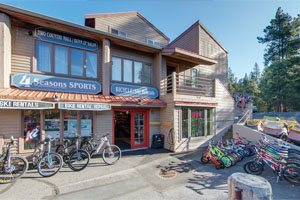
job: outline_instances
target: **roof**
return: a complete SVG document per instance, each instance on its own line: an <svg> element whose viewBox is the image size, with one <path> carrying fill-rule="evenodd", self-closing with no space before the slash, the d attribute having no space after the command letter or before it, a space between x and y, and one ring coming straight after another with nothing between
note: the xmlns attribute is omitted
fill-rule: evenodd
<svg viewBox="0 0 300 200"><path fill-rule="evenodd" d="M103 17L116 15L120 16L125 15L137 15L139 17L151 27L161 35L167 40L170 41L169 37L168 37L163 33L155 26L143 16L143 15L136 11L132 12L125 12L113 13L109 13L93 14L87 14L86 13L85 18L96 17Z"/></svg>
<svg viewBox="0 0 300 200"><path fill-rule="evenodd" d="M176 38L171 42L167 45L169 46L171 45L182 37L190 31L195 27L199 25L200 25L200 27L215 41L227 54L228 52L228 51L214 36L199 20L197 21L191 26Z"/></svg>
<svg viewBox="0 0 300 200"><path fill-rule="evenodd" d="M122 37L106 32L98 30L85 26L69 22L55 18L40 14L32 12L22 9L15 7L10 6L0 3L0 11L5 13L15 18L23 21L29 23L47 27L50 26L55 29L69 29L69 32L75 33L79 33L83 35L86 34L93 34L95 37L103 39L106 38L116 41L120 44L120 42L127 43L127 47L132 47L133 44L137 46L143 47L147 49L151 49L151 51L157 51L161 50L161 47L150 45L146 43L131 39Z"/></svg>
<svg viewBox="0 0 300 200"><path fill-rule="evenodd" d="M120 106L141 107L166 107L166 103L161 100L157 99L144 98L132 97L110 96L83 94L68 93L56 92L38 91L34 90L23 90L15 88L9 88L7 89L0 89L0 99L26 100L32 100L43 101L54 102L54 95L57 95L59 102L79 102L102 103L107 103L112 105L110 106Z"/></svg>
<svg viewBox="0 0 300 200"><path fill-rule="evenodd" d="M175 58L185 60L194 63L199 64L203 64L212 65L217 63L217 60L213 58L211 58L204 56L198 54L198 53L190 51L177 47L164 47L162 51L162 55L169 56Z"/></svg>

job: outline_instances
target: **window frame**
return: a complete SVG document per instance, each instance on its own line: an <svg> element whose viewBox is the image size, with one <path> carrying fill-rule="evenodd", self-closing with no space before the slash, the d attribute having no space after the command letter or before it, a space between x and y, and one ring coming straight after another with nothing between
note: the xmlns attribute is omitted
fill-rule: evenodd
<svg viewBox="0 0 300 200"><path fill-rule="evenodd" d="M149 46L150 45L158 47L161 47L161 43L157 41L150 39L146 38L146 42ZM150 43L149 44L149 42L150 42ZM152 44L151 45L151 43L152 43Z"/></svg>
<svg viewBox="0 0 300 200"><path fill-rule="evenodd" d="M31 72L39 74L47 75L51 75L61 77L67 77L80 79L91 80L95 80L100 81L101 79L100 73L101 68L100 59L100 49L96 51L91 51L78 48L71 47L59 44L47 42L41 40L35 39L34 42L33 63ZM50 44L51 52L51 61L50 72L46 72L40 71L37 68L37 42ZM55 46L59 46L64 47L68 49L68 72L67 74L55 73ZM83 52L83 74L82 76L72 75L71 72L71 49L84 51ZM86 52L95 53L97 56L97 77L95 78L86 76Z"/></svg>
<svg viewBox="0 0 300 200"><path fill-rule="evenodd" d="M111 63L110 68L110 81L113 83L129 84L133 85L148 86L152 86L153 82L153 64L148 62L144 62L139 60L129 59L131 58L126 58L118 56L111 55L111 62L113 57L116 58L121 59L121 81L118 81L112 80L112 64L114 63ZM150 68L150 83L144 83L144 75L142 77L142 82L140 83L135 83L134 74L134 62L137 62L142 63L142 73L144 74L144 65L148 65ZM132 82L128 82L124 81L124 60L128 60L132 62Z"/></svg>
<svg viewBox="0 0 300 200"><path fill-rule="evenodd" d="M110 31L111 34L121 36L119 37L127 38L127 32L121 31L117 29L113 28L111 28ZM113 33L114 30L115 32L116 30L117 34ZM126 36L122 36L121 34L122 33Z"/></svg>

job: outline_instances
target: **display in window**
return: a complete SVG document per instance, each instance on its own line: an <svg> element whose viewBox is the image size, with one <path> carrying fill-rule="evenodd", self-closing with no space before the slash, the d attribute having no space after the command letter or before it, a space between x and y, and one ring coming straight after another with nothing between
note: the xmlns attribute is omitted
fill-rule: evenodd
<svg viewBox="0 0 300 200"><path fill-rule="evenodd" d="M68 110L64 111L64 126L66 127L64 131L64 136L65 138L69 138L76 137L76 136L78 132L77 114L77 111L71 111Z"/></svg>
<svg viewBox="0 0 300 200"><path fill-rule="evenodd" d="M51 136L53 138L60 138L60 111L58 110L48 110L44 112L45 114L45 132L46 136Z"/></svg>
<svg viewBox="0 0 300 200"><path fill-rule="evenodd" d="M81 111L81 136L84 137L91 137L92 135L92 129L93 112L89 111Z"/></svg>

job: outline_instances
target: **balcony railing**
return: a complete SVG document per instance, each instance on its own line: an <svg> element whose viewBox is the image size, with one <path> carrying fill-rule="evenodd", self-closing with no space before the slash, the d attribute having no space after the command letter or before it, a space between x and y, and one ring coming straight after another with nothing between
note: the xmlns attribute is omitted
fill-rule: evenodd
<svg viewBox="0 0 300 200"><path fill-rule="evenodd" d="M196 77L181 75L174 72L170 75L161 80L161 95L172 93L173 93L173 95L175 90L175 94L186 95L196 96L213 97L215 96L215 81L216 80L202 77Z"/></svg>

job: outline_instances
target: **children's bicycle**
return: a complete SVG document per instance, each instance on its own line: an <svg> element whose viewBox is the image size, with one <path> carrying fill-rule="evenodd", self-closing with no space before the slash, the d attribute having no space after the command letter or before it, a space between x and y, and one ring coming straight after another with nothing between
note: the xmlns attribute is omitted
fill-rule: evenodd
<svg viewBox="0 0 300 200"><path fill-rule="evenodd" d="M27 159L21 156L13 155L11 155L11 148L14 144L14 140L13 136L11 136L11 140L7 145L6 151L0 158L0 184L5 184L10 183L15 181L21 177L25 174L28 168L28 163Z"/></svg>

